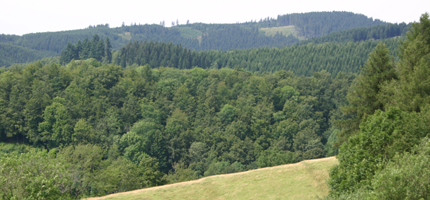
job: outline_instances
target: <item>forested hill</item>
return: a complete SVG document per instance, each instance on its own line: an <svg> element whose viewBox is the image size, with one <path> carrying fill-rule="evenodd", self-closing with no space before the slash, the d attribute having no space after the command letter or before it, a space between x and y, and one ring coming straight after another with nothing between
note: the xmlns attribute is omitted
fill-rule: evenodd
<svg viewBox="0 0 430 200"><path fill-rule="evenodd" d="M12 59L5 59L6 52L0 52L0 59L4 59L2 65L8 66L14 63L20 63L38 59L47 55L59 55L61 51L65 48L68 42L73 43L90 39L96 34L101 38L110 38L113 49L118 50L127 43L131 41L148 41L171 42L175 44L179 44L191 50L220 50L243 49L265 47L282 47L298 43L300 38L301 40L313 37L326 35L334 31L345 30L360 27L367 27L386 23L379 20L374 20L363 15L346 12L314 12L308 13L281 15L276 19L265 18L258 21L252 21L243 23L231 24L205 24L201 23L189 24L175 24L171 27L165 27L163 23L160 25L139 25L135 24L114 28L109 28L109 24L93 26L84 29L67 31L26 34L22 36L0 34L0 44L4 44L13 45L13 48L23 47L40 52L34 57L35 52L27 50L20 58Z"/></svg>
<svg viewBox="0 0 430 200"><path fill-rule="evenodd" d="M312 43L320 44L328 42L344 43L349 42L356 42L370 40L378 40L390 38L393 38L404 35L410 29L410 24L403 23L399 24L390 24L367 27L356 28L352 29L335 32L329 34L321 37L317 37L308 39L300 42L299 45L307 44Z"/></svg>
<svg viewBox="0 0 430 200"><path fill-rule="evenodd" d="M349 29L361 27L368 27L378 25L386 24L386 23L378 19L373 20L373 19L361 14L357 14L349 12L336 12L322 12L300 13L290 14L278 16L277 21L277 26L283 26L294 25L300 36L305 36L306 38L319 37L328 34L332 32L340 31Z"/></svg>
<svg viewBox="0 0 430 200"><path fill-rule="evenodd" d="M340 72L349 72L358 73L361 67L368 58L369 54L380 41L369 41L362 42L350 42L342 44L333 43L297 45L281 48L264 48L244 50L222 51L212 51L196 52L171 43L143 42L133 42L129 43L118 51L114 57L113 62L123 67L135 65L165 66L174 67L181 69L189 69L196 67L217 69L224 68L241 68L256 73L273 73L280 70L291 71L299 75L311 76L315 72L326 70L334 77ZM387 39L382 41L389 47L393 56L401 40L398 39Z"/></svg>
<svg viewBox="0 0 430 200"><path fill-rule="evenodd" d="M332 121L342 117L338 109L346 102L345 95L355 75L342 73L333 78L325 71L315 73L310 77L298 76L291 72L279 71L273 74L257 75L242 70L228 69L179 69L162 67L153 69L147 65L134 68L124 68L111 64L102 64L92 58L82 61L74 61L65 66L54 64L44 65L38 61L22 68L12 67L6 71L0 70L0 182L0 199L29 199L39 194L45 195L46 199L76 199L88 196L102 195L188 180L218 174L236 172L334 155L335 151L332 147L337 130ZM5 144L1 142L28 144L32 146L27 148L20 145ZM49 149L49 153L35 149Z"/></svg>

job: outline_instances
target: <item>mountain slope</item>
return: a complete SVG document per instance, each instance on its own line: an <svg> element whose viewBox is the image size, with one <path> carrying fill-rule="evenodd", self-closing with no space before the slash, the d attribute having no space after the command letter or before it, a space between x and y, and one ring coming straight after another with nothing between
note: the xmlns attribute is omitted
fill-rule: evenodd
<svg viewBox="0 0 430 200"><path fill-rule="evenodd" d="M46 57L55 56L56 54L52 52L46 51L39 51L32 49L15 45L0 43L0 67L5 66L9 66L15 63L25 63L41 59Z"/></svg>
<svg viewBox="0 0 430 200"><path fill-rule="evenodd" d="M150 200L154 199L314 199L318 197L322 198L328 194L328 187L326 184L330 168L338 163L335 157L326 158L303 161L299 163L278 166L231 174L213 176L204 178L197 180L162 186L144 189L121 193L95 198L88 198L88 200L109 199L113 200L138 199L146 199Z"/></svg>
<svg viewBox="0 0 430 200"><path fill-rule="evenodd" d="M322 12L300 13L281 15L276 19L267 19L242 23L230 24L205 24L201 23L178 25L168 28L161 25L133 25L114 28L109 28L108 24L104 25L90 26L84 29L55 32L34 33L26 34L22 36L0 34L0 44L7 44L29 48L34 50L48 52L49 55L59 56L61 51L64 50L68 42L75 43L92 38L94 34L98 34L102 38L110 37L113 49L119 49L127 43L131 41L148 41L171 42L175 44L180 44L188 49L200 51L205 50L221 50L244 49L266 47L282 47L298 43L298 38L303 39L323 36L332 32L354 28L387 24L379 20L374 20L363 15L349 12L334 12ZM289 31L283 31L285 26L290 26ZM20 62L20 59L12 59L12 62ZM0 59L4 60L5 55L0 54ZM266 29L276 27L281 27L277 29L270 30Z"/></svg>

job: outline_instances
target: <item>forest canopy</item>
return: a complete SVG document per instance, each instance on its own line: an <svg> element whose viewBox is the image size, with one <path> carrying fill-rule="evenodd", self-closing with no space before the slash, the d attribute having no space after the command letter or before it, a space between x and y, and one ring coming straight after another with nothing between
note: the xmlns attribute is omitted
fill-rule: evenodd
<svg viewBox="0 0 430 200"><path fill-rule="evenodd" d="M98 195L173 182L188 180L221 173L228 173L334 155L336 150L332 148L337 130L332 121L342 116L338 108L346 103L346 91L354 78L352 74L339 73L334 79L327 71L316 72L310 77L299 76L283 70L276 73L260 76L245 71L225 68L219 69L201 69L150 68L149 64L130 69L111 64L102 64L93 58L81 61L73 61L65 66L54 64L44 65L39 61L22 68L12 68L0 74L1 108L0 140L4 142L17 142L49 150L45 153L27 149L21 157L0 156L7 161L20 159L24 162L43 156L50 156L52 163L61 162L68 163L69 168L61 169L67 175L64 180L71 187L67 190L60 190L75 198L85 196ZM111 185L103 185L107 173L119 173L118 176L137 176L143 178L130 183L112 179ZM3 198L11 198L24 189L18 184L11 194L8 188L1 188ZM92 164L86 168L84 161L74 160L80 156L78 149L94 153L86 155ZM135 172L152 175L121 174L124 168L133 168ZM67 176L72 175L83 169L85 174L76 179ZM53 182L53 193L59 194L57 183ZM5 174L5 181L15 178ZM45 178L51 177L46 173Z"/></svg>

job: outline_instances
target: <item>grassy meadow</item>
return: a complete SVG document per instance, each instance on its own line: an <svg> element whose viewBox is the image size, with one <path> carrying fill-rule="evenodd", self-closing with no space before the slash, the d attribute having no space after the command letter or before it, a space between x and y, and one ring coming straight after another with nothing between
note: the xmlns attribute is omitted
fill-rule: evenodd
<svg viewBox="0 0 430 200"><path fill-rule="evenodd" d="M231 174L211 176L197 180L156 187L115 194L96 198L87 198L93 200L99 199L114 200L147 200L170 199L247 199L318 199L328 195L329 188L326 183L329 175L329 171L332 166L338 164L337 158L333 157L303 161L299 163L278 166L259 169L250 171Z"/></svg>
<svg viewBox="0 0 430 200"><path fill-rule="evenodd" d="M291 34L294 36L299 38L299 40L303 40L306 38L302 37L298 37L297 34L298 34L293 25L289 25L291 26L274 27L264 28L259 28L261 29L259 30L264 32L266 36L274 36L277 32L281 33L286 36L290 35Z"/></svg>

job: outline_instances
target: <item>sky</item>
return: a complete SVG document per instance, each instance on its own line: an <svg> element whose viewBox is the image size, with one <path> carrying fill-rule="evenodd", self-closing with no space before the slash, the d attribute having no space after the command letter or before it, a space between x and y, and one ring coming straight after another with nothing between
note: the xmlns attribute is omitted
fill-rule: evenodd
<svg viewBox="0 0 430 200"><path fill-rule="evenodd" d="M304 0L218 0L209 1L197 0L144 0L140 1L126 0L105 0L101 1L91 0L10 0L2 2L0 12L0 33L20 35L38 32L47 32L82 29L91 25L104 24L108 23L112 27L119 27L123 22L127 25L134 24L158 24L162 21L165 21L166 26L170 26L172 22L178 20L179 24L185 24L188 19L190 23L200 22L205 23L232 23L250 21L268 17L275 18L279 15L321 11L345 11L363 14L369 17L392 23L410 22L419 21L419 17L426 12L430 12L430 0L410 0L406 1L390 0Z"/></svg>

